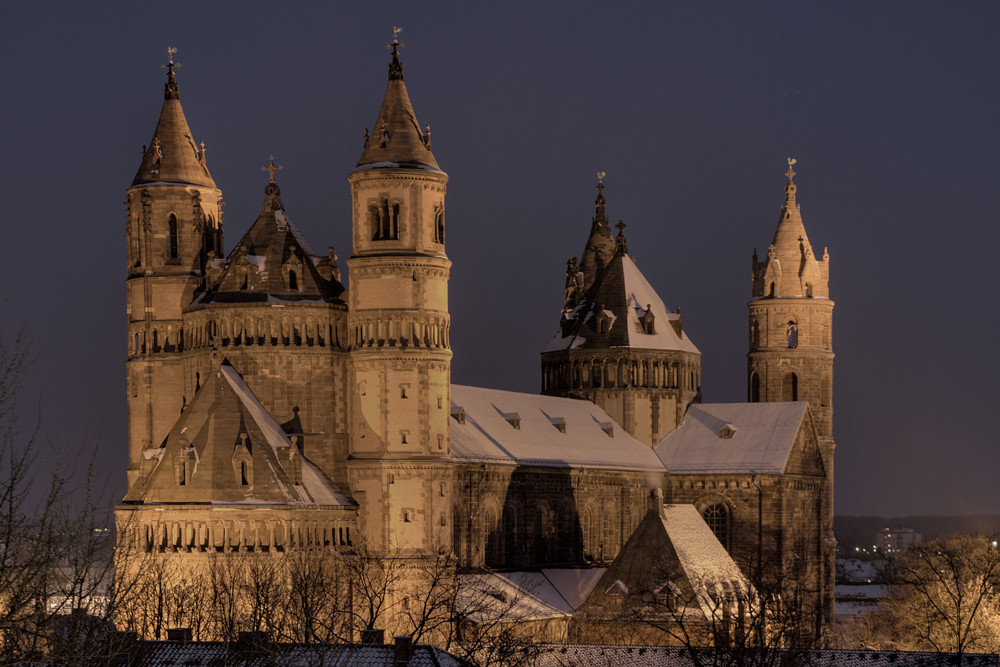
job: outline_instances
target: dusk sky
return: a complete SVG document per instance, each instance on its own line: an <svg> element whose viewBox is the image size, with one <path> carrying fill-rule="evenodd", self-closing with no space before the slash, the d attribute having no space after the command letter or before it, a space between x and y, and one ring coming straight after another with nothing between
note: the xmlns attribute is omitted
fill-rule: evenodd
<svg viewBox="0 0 1000 667"><path fill-rule="evenodd" d="M284 167L277 176L287 214L319 252L333 244L345 270L352 238L348 175L355 165L384 93L393 26L402 26L404 76L418 120L431 126L434 155L450 177L447 196L454 383L532 392L540 387L539 352L558 328L567 258L581 253L593 214L596 173L604 170L609 217L624 220L630 252L668 307L682 306L685 330L702 352L704 402L746 401L747 309L753 248L764 254L776 228L789 156L797 159L798 202L816 255L829 247L834 308L836 480L836 514L1000 513L1000 438L996 427L1000 362L997 256L1000 246L1000 4L993 2L414 3L181 2L7 3L0 31L0 169L4 199L0 318L8 338L22 321L32 336L34 362L22 406L27 423L40 411L46 458L98 446L98 465L117 501L125 491L126 442L125 197L161 110L167 46L177 47L179 95L196 142L205 141L208 166L227 203L224 220L227 254L260 211L268 155Z"/></svg>

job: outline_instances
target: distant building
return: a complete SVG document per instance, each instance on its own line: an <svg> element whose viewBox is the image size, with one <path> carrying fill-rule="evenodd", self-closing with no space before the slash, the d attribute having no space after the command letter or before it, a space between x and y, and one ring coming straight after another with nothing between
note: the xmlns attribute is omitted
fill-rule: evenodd
<svg viewBox="0 0 1000 667"><path fill-rule="evenodd" d="M914 529L908 527L900 528L891 528L887 527L883 529L881 537L883 550L887 557L893 557L902 551L905 551L921 544L922 540L922 534L914 531Z"/></svg>

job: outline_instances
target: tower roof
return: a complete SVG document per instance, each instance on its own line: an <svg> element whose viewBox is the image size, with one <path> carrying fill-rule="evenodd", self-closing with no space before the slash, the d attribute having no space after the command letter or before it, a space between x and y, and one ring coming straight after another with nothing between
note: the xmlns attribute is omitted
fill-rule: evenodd
<svg viewBox="0 0 1000 667"><path fill-rule="evenodd" d="M614 254L616 246L606 213L606 201L603 195L605 172L598 172L598 194L595 200L595 212L589 236L580 260L579 269L583 276L583 291L588 290L593 283L598 273Z"/></svg>
<svg viewBox="0 0 1000 667"><path fill-rule="evenodd" d="M598 182L597 210L584 254L584 260L577 266L575 258L570 260L567 272L566 300L560 329L542 352L551 352L567 349L598 349L614 347L661 350L673 350L700 353L683 331L680 311L671 312L628 254L623 222L619 221L617 238L612 236L605 211L604 186ZM588 279L587 271L592 271L593 277Z"/></svg>
<svg viewBox="0 0 1000 667"><path fill-rule="evenodd" d="M440 170L431 150L429 126L422 132L412 107L403 78L402 66L399 57L400 42L394 38L392 49L392 59L389 66L388 83L383 102L371 133L366 130L365 146L357 166L361 168L388 167L417 168Z"/></svg>
<svg viewBox="0 0 1000 667"><path fill-rule="evenodd" d="M204 141L199 147L193 138L181 105L174 70L175 66L170 49L171 57L167 65L168 77L165 87L164 102L150 143L144 147L142 161L133 181L132 186L161 182L196 185L213 188L217 187L208 169L205 157Z"/></svg>
<svg viewBox="0 0 1000 667"><path fill-rule="evenodd" d="M796 200L797 187L793 180L796 173L793 168L796 160L789 157L784 203L782 207L777 228L764 262L759 262L754 253L753 274L754 282L753 297L799 298L803 297L828 298L828 256L825 250L822 260L816 260L803 223L799 205Z"/></svg>
<svg viewBox="0 0 1000 667"><path fill-rule="evenodd" d="M212 289L201 299L200 303L219 303L273 301L314 301L337 302L345 287L335 278L326 279L318 269L335 261L332 257L318 257L301 233L285 215L279 187L273 175L278 168L271 159L271 165L263 169L271 172L260 214L227 258L224 271ZM293 284L289 272L295 272Z"/></svg>

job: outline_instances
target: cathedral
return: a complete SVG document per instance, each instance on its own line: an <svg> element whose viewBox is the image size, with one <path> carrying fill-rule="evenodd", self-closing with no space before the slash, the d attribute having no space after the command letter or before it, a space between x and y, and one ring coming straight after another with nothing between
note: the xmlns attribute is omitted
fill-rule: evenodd
<svg viewBox="0 0 1000 667"><path fill-rule="evenodd" d="M127 196L127 312L128 492L115 512L120 533L132 536L126 548L193 567L235 553L285 554L307 550L336 558L360 545L417 559L450 554L460 572L497 578L497 585L530 590L534 617L552 620L551 638L607 639L598 622L630 590L705 592L704 600L745 581L796 582L796 592L809 612L802 634L824 644L833 620L832 302L828 292L829 256L815 257L800 214L790 159L780 219L765 258L754 256L749 316L748 403L701 404L701 353L630 256L622 223L612 232L602 181L582 252L567 263L565 295L553 337L541 352L541 395L452 385L445 200L448 181L412 108L395 42L384 97L355 169L349 175L354 245L344 272L332 250L317 254L288 216L272 159L258 216L228 253L223 252L222 196L182 109L173 63L168 64L163 105Z"/></svg>

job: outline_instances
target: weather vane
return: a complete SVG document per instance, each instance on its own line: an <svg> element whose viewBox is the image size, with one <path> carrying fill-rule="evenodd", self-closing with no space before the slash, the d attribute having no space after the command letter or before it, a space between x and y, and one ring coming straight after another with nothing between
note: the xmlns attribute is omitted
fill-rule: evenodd
<svg viewBox="0 0 1000 667"><path fill-rule="evenodd" d="M275 176L274 178L275 173L283 168L283 166L275 164L273 155L271 155L269 159L269 164L261 169L261 170L269 173L269 183L275 183Z"/></svg>
<svg viewBox="0 0 1000 667"><path fill-rule="evenodd" d="M161 65L161 68L168 69L168 72L172 77L173 73L173 69L180 66L180 64L174 62L173 57L177 52L177 48L172 46L168 46L167 50L168 58L168 63L165 65Z"/></svg>
<svg viewBox="0 0 1000 667"><path fill-rule="evenodd" d="M790 182L796 173L792 167L797 163L797 159L789 157L787 160L789 168L785 175L788 177Z"/></svg>
<svg viewBox="0 0 1000 667"><path fill-rule="evenodd" d="M606 177L606 172L602 171L597 172L598 184L596 187L601 195L605 187L603 184L603 178Z"/></svg>
<svg viewBox="0 0 1000 667"><path fill-rule="evenodd" d="M393 39L392 43L386 45L387 48L392 48L394 49L403 47L405 44L398 41L398 35L402 32L402 28L394 25L393 30Z"/></svg>

